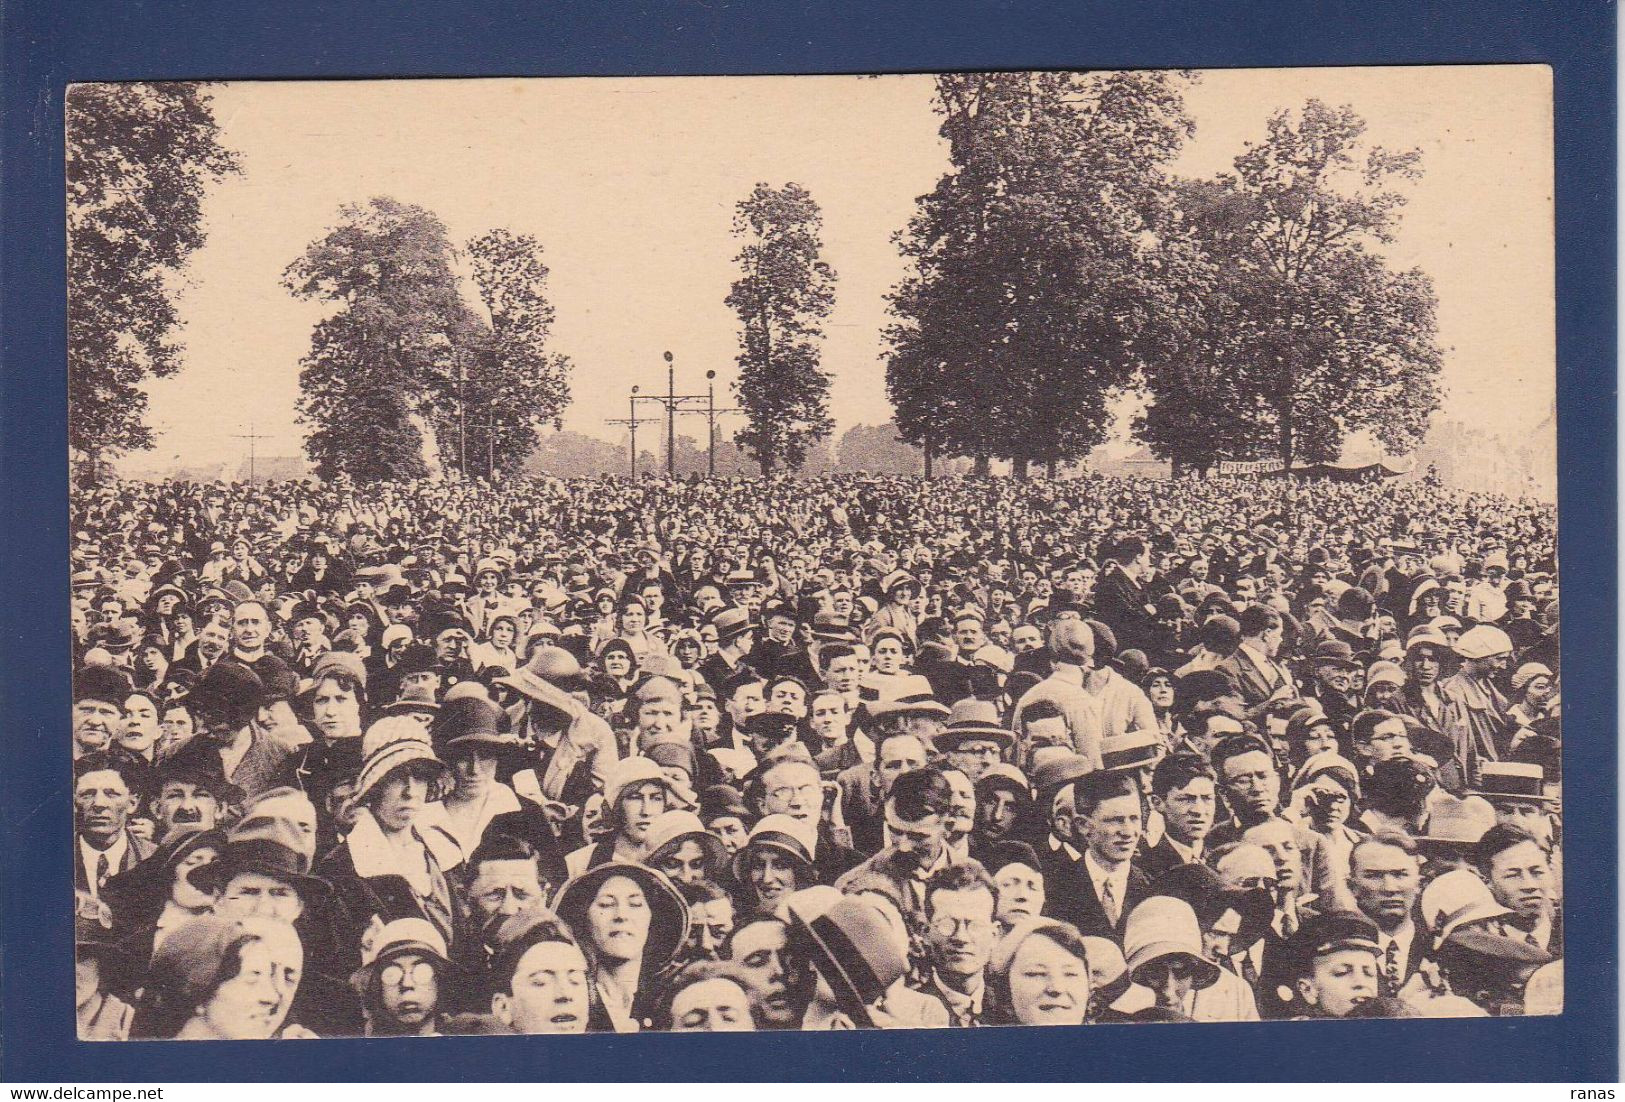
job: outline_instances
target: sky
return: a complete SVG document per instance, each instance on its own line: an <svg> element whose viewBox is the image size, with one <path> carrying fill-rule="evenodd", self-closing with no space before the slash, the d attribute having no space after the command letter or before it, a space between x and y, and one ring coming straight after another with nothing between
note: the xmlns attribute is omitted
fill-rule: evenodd
<svg viewBox="0 0 1625 1102"><path fill-rule="evenodd" d="M664 351L674 353L679 393L701 391L706 370L716 370L720 406L735 372L738 321L724 304L740 243L728 233L734 205L759 182L804 184L823 208L824 255L839 277L823 353L837 429L889 419L881 357L886 294L905 272L892 238L948 165L927 76L813 77L611 78L229 83L213 90L222 141L241 155L243 172L210 189L203 206L208 242L192 257L177 293L185 350L178 375L148 384L156 449L128 459L130 470L239 460L254 432L259 456L300 454L303 430L296 420L298 362L325 307L293 299L279 284L284 267L336 222L341 206L381 194L434 211L458 244L496 226L534 235L543 247L556 312L552 346L575 362L566 428L617 441L629 386L665 391ZM1273 111L1315 98L1352 106L1368 121L1368 139L1386 148L1420 148L1426 176L1413 185L1391 258L1399 267L1419 266L1436 281L1446 397L1441 416L1520 440L1549 415L1555 389L1550 76L1541 66L1205 71L1186 99L1197 129L1174 168L1197 177L1224 171Z"/></svg>

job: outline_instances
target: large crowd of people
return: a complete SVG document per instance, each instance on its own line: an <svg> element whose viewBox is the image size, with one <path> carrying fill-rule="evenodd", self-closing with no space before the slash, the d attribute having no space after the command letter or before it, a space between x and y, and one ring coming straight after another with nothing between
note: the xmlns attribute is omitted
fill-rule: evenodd
<svg viewBox="0 0 1625 1102"><path fill-rule="evenodd" d="M838 478L349 483L109 483L73 492L73 747L78 1025L85 1040L866 1028L1555 1013L1562 1003L1559 633L1555 509L1538 501L1453 491L1434 480Z"/></svg>

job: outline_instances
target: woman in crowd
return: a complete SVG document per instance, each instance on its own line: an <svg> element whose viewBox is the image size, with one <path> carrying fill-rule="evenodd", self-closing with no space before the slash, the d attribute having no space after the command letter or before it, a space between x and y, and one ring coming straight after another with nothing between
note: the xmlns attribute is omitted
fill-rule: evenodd
<svg viewBox="0 0 1625 1102"><path fill-rule="evenodd" d="M645 866L612 862L594 867L565 885L557 900L557 912L576 937L589 963L596 1000L588 1030L594 1032L636 1032L650 1023L663 970L670 965L688 932L687 905L665 876Z"/></svg>
<svg viewBox="0 0 1625 1102"><path fill-rule="evenodd" d="M351 802L356 816L343 841L320 860L315 873L335 888L339 948L358 961L362 933L374 917L416 917L428 921L448 942L453 934L453 897L444 871L460 863L461 855L455 844L440 831L425 828L420 819L428 805L442 799L452 784L451 771L434 753L423 725L410 717L384 717L369 727L362 740L362 762Z"/></svg>
<svg viewBox="0 0 1625 1102"><path fill-rule="evenodd" d="M1022 922L1003 937L995 947L988 966L986 1000L988 1022L992 1024L1049 1025L1081 1025L1089 1018L1091 986L1088 955L1082 936L1069 923L1041 919Z"/></svg>
<svg viewBox="0 0 1625 1102"><path fill-rule="evenodd" d="M147 1039L206 1040L261 1040L273 1037L310 1037L309 1032L293 1024L283 1028L303 973L304 955L299 936L290 924L269 918L227 919L206 915L188 921L160 946L154 956L132 1030L132 1037Z"/></svg>

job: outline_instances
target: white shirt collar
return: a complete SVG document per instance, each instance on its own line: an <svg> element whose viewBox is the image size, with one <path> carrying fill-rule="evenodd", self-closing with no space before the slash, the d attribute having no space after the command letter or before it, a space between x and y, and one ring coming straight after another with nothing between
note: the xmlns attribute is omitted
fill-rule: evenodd
<svg viewBox="0 0 1625 1102"><path fill-rule="evenodd" d="M1096 892L1100 898L1103 883L1110 882L1117 905L1120 910L1124 909L1127 883L1131 869L1131 862L1124 861L1114 870L1109 871L1097 862L1093 851L1084 851L1083 862Z"/></svg>
<svg viewBox="0 0 1625 1102"><path fill-rule="evenodd" d="M128 847L128 834L121 831L106 850L98 850L82 837L79 840L80 852L86 875L86 881L91 895L99 900L99 886L97 882L97 868L100 858L105 855L110 876L118 873Z"/></svg>
<svg viewBox="0 0 1625 1102"><path fill-rule="evenodd" d="M1201 861L1203 855L1199 844L1194 847L1180 843L1164 830L1163 836L1176 855L1183 859L1183 863L1192 863Z"/></svg>

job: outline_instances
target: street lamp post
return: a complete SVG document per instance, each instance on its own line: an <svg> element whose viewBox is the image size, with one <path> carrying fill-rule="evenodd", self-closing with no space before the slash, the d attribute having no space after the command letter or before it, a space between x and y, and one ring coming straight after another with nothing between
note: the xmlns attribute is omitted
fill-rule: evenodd
<svg viewBox="0 0 1625 1102"><path fill-rule="evenodd" d="M715 477L715 419L721 415L743 413L740 409L718 409L715 404L714 384L715 370L706 372L708 384L706 394L676 394L675 388L674 354L667 350L663 355L668 367L668 389L665 395L641 395L638 385L631 388L629 398L629 416L625 419L608 420L609 424L624 424L628 426L631 443L631 469L633 480L637 474L636 428L638 423L636 401L641 400L663 403L667 413L667 476L675 478L675 418L678 414L691 415L703 414L707 417L708 431L707 467L709 477ZM704 409L697 407L700 401L705 403Z"/></svg>
<svg viewBox="0 0 1625 1102"><path fill-rule="evenodd" d="M715 418L716 414L714 398L714 379L716 374L715 370L707 370L706 376L708 384L707 390L708 447L707 451L708 463L708 478L715 478Z"/></svg>
<svg viewBox="0 0 1625 1102"><path fill-rule="evenodd" d="M667 463L668 477L675 477L675 417L677 401L674 377L674 358L672 352L666 350L664 357L668 367L668 392L666 400L666 407L668 415L667 450Z"/></svg>
<svg viewBox="0 0 1625 1102"><path fill-rule="evenodd" d="M631 389L631 395L629 399L629 417L628 421L630 437L630 477L635 482L637 475L636 429L637 425L635 406L640 387L634 385Z"/></svg>

